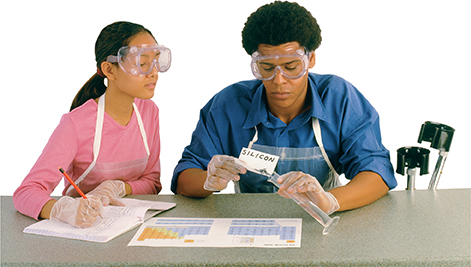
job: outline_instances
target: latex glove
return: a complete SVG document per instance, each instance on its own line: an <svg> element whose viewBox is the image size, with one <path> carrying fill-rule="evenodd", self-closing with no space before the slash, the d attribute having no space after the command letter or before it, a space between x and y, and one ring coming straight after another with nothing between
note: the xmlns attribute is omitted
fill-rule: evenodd
<svg viewBox="0 0 471 267"><path fill-rule="evenodd" d="M339 209L339 205L337 199L329 192L325 192L323 188L320 184L317 179L308 174L301 172L290 172L280 176L276 181L281 184L278 192L282 197L290 198L290 195L294 196L293 195L301 201L311 201L321 209L330 215L334 212Z"/></svg>
<svg viewBox="0 0 471 267"><path fill-rule="evenodd" d="M108 180L103 182L93 190L86 194L86 196L94 196L102 201L103 206L111 205L124 206L124 204L117 199L122 197L126 194L125 185L124 181L116 180Z"/></svg>
<svg viewBox="0 0 471 267"><path fill-rule="evenodd" d="M73 226L80 228L84 228L92 226L92 225L100 214L102 207L101 201L99 199L92 197L86 199L82 198L73 198L68 196L64 196L59 199L53 206L51 210L50 219L52 221L60 221L65 222Z"/></svg>
<svg viewBox="0 0 471 267"><path fill-rule="evenodd" d="M240 179L239 174L246 174L246 168L235 162L237 159L231 156L223 155L214 155L208 165L207 172L207 177L203 187L205 190L212 191L219 191L225 189L230 180L237 181Z"/></svg>

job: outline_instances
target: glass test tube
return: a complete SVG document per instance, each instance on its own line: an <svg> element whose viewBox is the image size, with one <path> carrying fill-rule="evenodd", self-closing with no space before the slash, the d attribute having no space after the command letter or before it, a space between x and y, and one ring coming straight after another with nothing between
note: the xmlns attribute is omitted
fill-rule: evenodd
<svg viewBox="0 0 471 267"><path fill-rule="evenodd" d="M314 218L322 225L324 225L323 234L326 235L336 226L340 218L338 215L332 218L311 201L307 201L300 199L295 195L291 195L286 192L291 199L292 199L307 212ZM268 181L274 184L278 189L281 185L277 183L277 178L280 176L276 173L272 173L274 174L269 177Z"/></svg>

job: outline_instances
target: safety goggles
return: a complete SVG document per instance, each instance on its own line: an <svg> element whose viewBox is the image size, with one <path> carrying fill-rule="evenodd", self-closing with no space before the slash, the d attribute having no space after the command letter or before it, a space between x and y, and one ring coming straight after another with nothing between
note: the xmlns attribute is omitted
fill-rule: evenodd
<svg viewBox="0 0 471 267"><path fill-rule="evenodd" d="M122 70L129 74L134 76L143 75L147 75L153 71L154 67L156 68L158 72L166 72L170 68L171 62L171 50L162 45L155 44L153 45L129 46L125 46L119 49L117 56L111 55L107 57L107 62L118 63Z"/></svg>
<svg viewBox="0 0 471 267"><path fill-rule="evenodd" d="M259 51L255 51L252 55L252 61L251 65L252 71L254 75L257 79L266 81L273 79L279 71L284 77L291 79L296 79L302 77L306 72L309 66L309 58L310 54L304 49L298 49L292 54L284 54L262 55Z"/></svg>

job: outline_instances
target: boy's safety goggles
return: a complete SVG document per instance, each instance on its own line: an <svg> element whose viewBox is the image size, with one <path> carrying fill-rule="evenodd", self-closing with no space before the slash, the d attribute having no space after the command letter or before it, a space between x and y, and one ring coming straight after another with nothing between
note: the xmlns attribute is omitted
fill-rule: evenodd
<svg viewBox="0 0 471 267"><path fill-rule="evenodd" d="M252 55L252 59L251 68L254 75L257 79L266 81L267 80L272 80L279 71L284 77L291 79L296 79L302 77L306 72L309 66L309 58L310 54L304 49L298 49L295 53L291 54L284 54L262 55L259 51L255 51Z"/></svg>
<svg viewBox="0 0 471 267"><path fill-rule="evenodd" d="M119 49L117 56L111 55L107 57L107 62L118 63L122 70L131 75L137 76L140 75L147 75L153 71L154 67L156 68L158 72L166 72L170 68L171 62L171 50L162 45L155 44L153 45L129 46L125 46Z"/></svg>

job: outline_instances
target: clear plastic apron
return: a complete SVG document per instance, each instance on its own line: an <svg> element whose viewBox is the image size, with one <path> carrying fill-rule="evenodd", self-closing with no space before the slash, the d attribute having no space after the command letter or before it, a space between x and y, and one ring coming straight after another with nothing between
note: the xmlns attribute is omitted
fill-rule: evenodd
<svg viewBox="0 0 471 267"><path fill-rule="evenodd" d="M145 171L150 153L148 145L146 133L143 124L141 116L135 104L133 102L133 106L145 148L146 152L146 156L142 158L131 161L123 162L97 162L101 144L103 126L105 109L105 93L99 98L98 105L97 116L94 141L93 146L93 161L80 177L74 182L85 192L87 192L94 188L104 180L115 179L121 179L124 181L132 177L138 177ZM67 183L65 191L67 195L78 195L74 188ZM81 182L87 177L87 185L81 185Z"/></svg>
<svg viewBox="0 0 471 267"><path fill-rule="evenodd" d="M280 157L275 171L280 175L293 171L300 171L309 174L317 179L326 191L341 185L339 180L339 176L333 167L327 155L323 146L320 126L317 118L312 118L312 126L315 138L319 146L317 147L300 148L284 147L276 147L254 144L258 139L258 132L255 126L256 132L252 140L249 144L248 148L275 155ZM240 176L241 180L235 183L235 193L272 193L277 191L276 187L267 181L267 177L250 172Z"/></svg>

